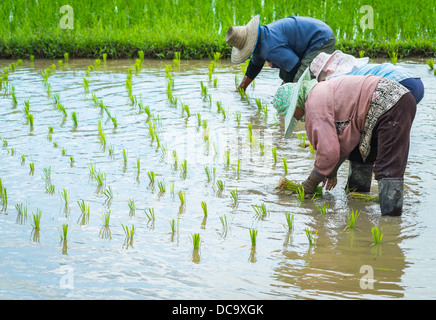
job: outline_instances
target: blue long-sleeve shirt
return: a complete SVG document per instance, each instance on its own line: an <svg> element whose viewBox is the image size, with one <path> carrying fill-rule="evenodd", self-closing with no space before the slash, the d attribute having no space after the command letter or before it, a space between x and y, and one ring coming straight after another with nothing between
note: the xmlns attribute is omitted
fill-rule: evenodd
<svg viewBox="0 0 436 320"><path fill-rule="evenodd" d="M298 66L301 59L312 52L319 49L323 46L333 37L333 33L330 27L322 21L308 17L291 17L281 19L267 25L260 26L259 31L259 38L246 72L246 76L253 79L258 75L266 61L272 62L274 67L282 69L287 72L290 72Z"/></svg>

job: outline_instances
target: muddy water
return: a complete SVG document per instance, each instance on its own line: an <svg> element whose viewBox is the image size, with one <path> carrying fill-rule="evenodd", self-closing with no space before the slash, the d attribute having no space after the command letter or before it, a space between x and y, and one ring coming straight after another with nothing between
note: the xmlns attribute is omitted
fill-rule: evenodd
<svg viewBox="0 0 436 320"><path fill-rule="evenodd" d="M242 99L235 90L235 76L242 78L241 69L226 62L218 62L212 78L217 80L216 87L207 79L209 61L184 61L171 73L174 80L173 95L179 99L176 105L168 103L165 67L171 61L144 61L141 70L132 76L132 93L143 106L148 106L154 121L129 99L125 83L127 70L135 61L110 61L85 75L91 60L72 60L47 78L52 90L49 98L40 70L51 66L54 61L40 60L33 63L27 62L9 74L10 85L14 86L18 103L14 105L10 91L0 96L0 177L8 196L7 207L0 212L0 298L40 299L63 298L117 299L331 299L436 298L435 252L432 246L435 232L434 165L435 144L434 121L436 94L435 78L423 61L401 61L401 65L422 77L427 93L420 105L413 128L409 162L405 178L404 214L401 218L382 218L377 204L348 201L343 189L348 171L347 162L339 171L337 188L314 201L298 202L295 196L276 192L274 188L279 179L285 175L282 159L287 158L289 179L302 182L311 170L315 156L306 148L301 148L295 136L288 140L283 139L283 122L272 107L271 100L280 81L275 70L265 68L248 91L249 101ZM90 176L89 163L107 176L102 188ZM361 210L355 229L345 229L347 212ZM51 167L51 183L56 187L53 194L47 193L43 173L45 167ZM383 227L382 244L372 246L372 226ZM31 215L38 209L42 211L40 232L34 234ZM22 110L27 99L35 119L31 129ZM78 202L83 200L90 205L89 220L82 220ZM121 224L135 227L133 242L127 243ZM115 129L108 113L92 102L92 94L105 105L118 124ZM52 98L57 93L67 112L66 119L56 108ZM28 207L28 220L19 218L15 205L21 203ZM309 245L304 228L318 230L315 244ZM259 219L252 206L264 203L269 213ZM294 228L290 233L285 226L285 211L294 216ZM201 238L200 250L193 250L191 233L199 233ZM150 136L148 123L154 123L161 147ZM251 228L258 230L256 248L251 247L249 232ZM104 127L106 145L101 144L98 131L99 119ZM62 224L69 224L67 241L62 241L60 236ZM103 228L102 214L111 211L109 228ZM267 113L258 110L255 101L257 97L269 108ZM330 205L326 216L320 214L315 206ZM179 219L178 231L172 233L169 221ZM59 193L65 189L70 194L67 206ZM235 205L230 195L230 190L238 190L239 198ZM254 140L249 140L247 122L252 123ZM186 203L181 206L178 191L185 191ZM146 214L153 207L156 219L150 222ZM83 77L89 78L89 93L84 92ZM271 147L277 147L278 162L274 163ZM129 198L135 200L136 210L132 212L128 205ZM184 176L179 167L187 159L187 172ZM201 80L207 88L207 98L201 95ZM204 217L201 201L207 202L208 216ZM78 126L74 127L71 112L78 114ZM226 215L229 227L224 229L220 219ZM205 172L206 165L213 171L209 182ZM166 184L165 192L159 192L158 181ZM155 172L155 183L150 183L148 172ZM108 198L104 192L110 186L114 197ZM221 102L226 113L218 112L217 102ZM182 103L189 106L190 116L182 110ZM220 192L216 183L220 179L225 189ZM123 161L122 150L127 150L127 163ZM0 61L2 68L13 61ZM54 129L50 140L48 136L49 126ZM240 125L236 120L236 113L241 114ZM229 165L225 159L225 151L229 152ZM30 163L34 163L34 173L30 173ZM177 166L172 152L177 152ZM200 127L196 115L201 114ZM137 159L141 160L138 174ZM376 182L371 192L376 193Z"/></svg>

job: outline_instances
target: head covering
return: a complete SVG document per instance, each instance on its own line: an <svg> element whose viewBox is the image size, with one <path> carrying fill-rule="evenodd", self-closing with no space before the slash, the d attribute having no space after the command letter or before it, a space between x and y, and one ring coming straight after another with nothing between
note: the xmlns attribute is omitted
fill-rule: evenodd
<svg viewBox="0 0 436 320"><path fill-rule="evenodd" d="M280 114L285 114L285 138L289 138L293 131L298 121L294 116L295 110L297 107L304 109L304 105L311 89L317 84L317 80L311 80L309 68L307 68L297 83L287 83L279 87L274 96L273 101L273 105ZM300 120L304 122L304 117Z"/></svg>
<svg viewBox="0 0 436 320"><path fill-rule="evenodd" d="M358 68L368 63L369 59L368 57L362 58L356 58L351 55L346 54L339 50L336 50L333 54L321 53L313 60L310 66L310 70L315 76L318 81L320 81L320 76L321 74L325 75L325 80L329 80L330 78L346 74L352 71L354 67Z"/></svg>
<svg viewBox="0 0 436 320"><path fill-rule="evenodd" d="M231 62L235 64L241 63L248 59L254 51L257 43L259 33L260 23L260 15L256 15L256 16L252 18L248 24L244 26L233 26L229 28L226 34L226 42L233 47L231 54Z"/></svg>

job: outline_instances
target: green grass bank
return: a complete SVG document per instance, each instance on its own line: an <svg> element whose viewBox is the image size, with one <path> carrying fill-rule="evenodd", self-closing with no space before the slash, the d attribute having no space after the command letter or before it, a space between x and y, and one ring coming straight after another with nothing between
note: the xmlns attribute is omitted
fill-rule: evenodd
<svg viewBox="0 0 436 320"><path fill-rule="evenodd" d="M224 57L229 57L231 49L225 42L225 34L229 26L246 24L255 14L261 14L261 24L265 24L290 15L309 16L325 21L332 29L337 37L337 49L356 55L363 49L369 57L387 57L389 52L396 51L400 57L413 56L433 56L436 51L436 0L406 0L388 1L384 0L360 1L345 0L339 1L323 0L250 0L240 1L232 0L82 0L0 0L0 58L26 58L32 55L38 58L61 58L66 51L73 57L99 58L106 52L109 58L127 58L137 56L137 50L143 50L146 58L173 58L176 51L182 52L182 59L210 58L213 52L220 51ZM61 9L68 3L68 8Z"/></svg>

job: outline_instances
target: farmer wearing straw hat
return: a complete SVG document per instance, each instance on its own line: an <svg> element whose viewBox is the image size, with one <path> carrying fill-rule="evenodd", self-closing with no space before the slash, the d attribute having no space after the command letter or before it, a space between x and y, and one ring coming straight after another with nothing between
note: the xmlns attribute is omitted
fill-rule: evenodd
<svg viewBox="0 0 436 320"><path fill-rule="evenodd" d="M260 15L255 15L246 26L234 26L229 28L226 34L226 42L232 46L231 61L236 64L242 63L252 56L246 71L246 73L238 88L245 91L248 86L260 72L266 61L272 67L281 69L279 75L284 83L293 82L297 81L314 58L321 52L333 53L335 45L335 39L332 31L328 25L323 22L313 18L307 17L289 17L281 19L267 25L260 26Z"/></svg>
<svg viewBox="0 0 436 320"><path fill-rule="evenodd" d="M340 77L318 83L316 79L312 80L307 69L297 83L290 83L280 86L274 97L273 104L279 113L285 114L286 138L290 136L298 121L305 121L307 136L316 151L316 159L311 174L302 184L306 194L313 194L321 181L328 191L335 187L337 182L337 170L346 158L353 156L354 160L363 163L374 163L374 172L378 185L381 215L398 216L402 214L404 174L407 163L411 128L416 111L416 102L410 91L395 81L373 75Z"/></svg>

